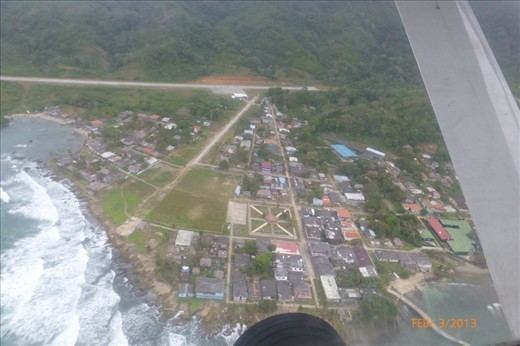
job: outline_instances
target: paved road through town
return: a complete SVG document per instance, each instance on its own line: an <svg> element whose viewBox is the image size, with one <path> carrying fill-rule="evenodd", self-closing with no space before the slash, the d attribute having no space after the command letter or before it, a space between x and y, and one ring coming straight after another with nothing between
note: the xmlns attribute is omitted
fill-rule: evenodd
<svg viewBox="0 0 520 346"><path fill-rule="evenodd" d="M276 136L283 158L285 171L287 175L288 184L289 188L288 192L295 215L296 223L296 227L299 234L301 254L308 272L313 293L316 307L319 308L320 304L315 283L316 276L314 270L309 254L310 253L306 239L304 234L299 212L299 208L296 202L294 195L291 178L289 172L288 161L279 134L279 130L276 118L277 110L275 105L271 105L271 113L273 114L273 118Z"/></svg>

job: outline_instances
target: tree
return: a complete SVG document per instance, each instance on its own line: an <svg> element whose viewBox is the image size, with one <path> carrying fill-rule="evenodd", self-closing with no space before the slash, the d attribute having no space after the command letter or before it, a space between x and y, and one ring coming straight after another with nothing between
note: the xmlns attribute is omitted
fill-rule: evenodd
<svg viewBox="0 0 520 346"><path fill-rule="evenodd" d="M254 240L247 240L245 243L244 248L244 252L252 256L253 256L257 254L257 248L256 241Z"/></svg>
<svg viewBox="0 0 520 346"><path fill-rule="evenodd" d="M360 273L357 269L350 269L352 270L347 270L337 271L337 273L336 280L339 287L349 288L350 287L358 287L362 281L362 277Z"/></svg>
<svg viewBox="0 0 520 346"><path fill-rule="evenodd" d="M249 275L253 275L268 276L271 274L272 268L273 254L269 252L264 252L264 253L257 255L248 268L247 271Z"/></svg>
<svg viewBox="0 0 520 346"><path fill-rule="evenodd" d="M380 295L372 294L363 299L360 304L359 309L359 316L362 321L368 322L383 323L387 323L392 321L396 318L397 314L397 308L394 302L388 298Z"/></svg>
<svg viewBox="0 0 520 346"><path fill-rule="evenodd" d="M226 160L220 160L219 164L219 168L223 170L228 170L230 166L229 162Z"/></svg>

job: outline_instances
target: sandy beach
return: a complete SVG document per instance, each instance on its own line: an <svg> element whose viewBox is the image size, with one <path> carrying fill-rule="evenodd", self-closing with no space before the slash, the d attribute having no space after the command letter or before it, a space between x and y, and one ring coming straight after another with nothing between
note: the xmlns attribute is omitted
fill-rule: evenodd
<svg viewBox="0 0 520 346"><path fill-rule="evenodd" d="M396 291L401 294L405 294L413 291L420 288L425 285L425 274L420 272L413 275L406 279L398 279L391 282L390 286Z"/></svg>

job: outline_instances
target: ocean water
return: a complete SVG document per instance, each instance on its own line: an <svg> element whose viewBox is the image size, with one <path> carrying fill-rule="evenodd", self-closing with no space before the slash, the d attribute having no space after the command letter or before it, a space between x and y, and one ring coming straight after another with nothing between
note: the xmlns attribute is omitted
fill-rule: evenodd
<svg viewBox="0 0 520 346"><path fill-rule="evenodd" d="M447 330L454 336L476 346L496 344L500 342L510 341L513 337L510 333L493 285L489 275L463 275L447 282L434 282L425 287L415 298L434 319L448 319L452 318L464 320L475 319L477 323L476 328L456 328Z"/></svg>
<svg viewBox="0 0 520 346"><path fill-rule="evenodd" d="M41 164L52 156L79 149L83 139L69 128L42 120L28 119L17 119L6 128L1 129L1 176L0 187L1 209L0 246L1 300L1 344L6 346L15 345L199 345L209 343L201 337L200 326L197 320L180 323L174 319L163 321L156 307L148 305L142 298L136 297L127 276L124 263L119 263L103 229L88 219L82 202L75 196L66 182L53 180ZM222 338L217 344L226 344Z"/></svg>
<svg viewBox="0 0 520 346"><path fill-rule="evenodd" d="M463 320L475 319L477 323L476 328L466 327L444 329L447 333L474 346L494 345L498 343L513 340L509 331L494 288L490 276L483 274L477 275L460 275L455 279L428 283L425 287L408 295L415 303L428 313L433 320L437 321L441 319L448 320L452 318ZM454 344L429 329L422 329L412 328L411 321L418 316L406 306L401 306L400 310L401 320L399 333L385 342L385 346L439 346L444 345L448 346Z"/></svg>

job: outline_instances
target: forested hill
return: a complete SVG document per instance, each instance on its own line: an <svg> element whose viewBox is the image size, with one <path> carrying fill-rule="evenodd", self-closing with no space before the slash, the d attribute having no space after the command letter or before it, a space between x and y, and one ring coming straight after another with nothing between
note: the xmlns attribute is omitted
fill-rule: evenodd
<svg viewBox="0 0 520 346"><path fill-rule="evenodd" d="M5 2L1 2L1 73L13 75L33 75L130 79L168 81L185 81L212 74L240 74L258 76L270 79L317 82L322 81L326 84L342 85L359 83L372 87L379 83L391 86L398 84L420 84L418 71L397 12L393 2L134 2ZM520 84L518 49L519 37L517 16L518 5L513 3L485 4L477 3L473 6L509 80Z"/></svg>
<svg viewBox="0 0 520 346"><path fill-rule="evenodd" d="M192 80L208 74L247 74L273 79L321 81L333 84L370 80L419 83L417 70L398 15L393 3L331 2L206 2L192 3L92 2L60 2L1 2L2 74L22 75L73 76L173 81Z"/></svg>

